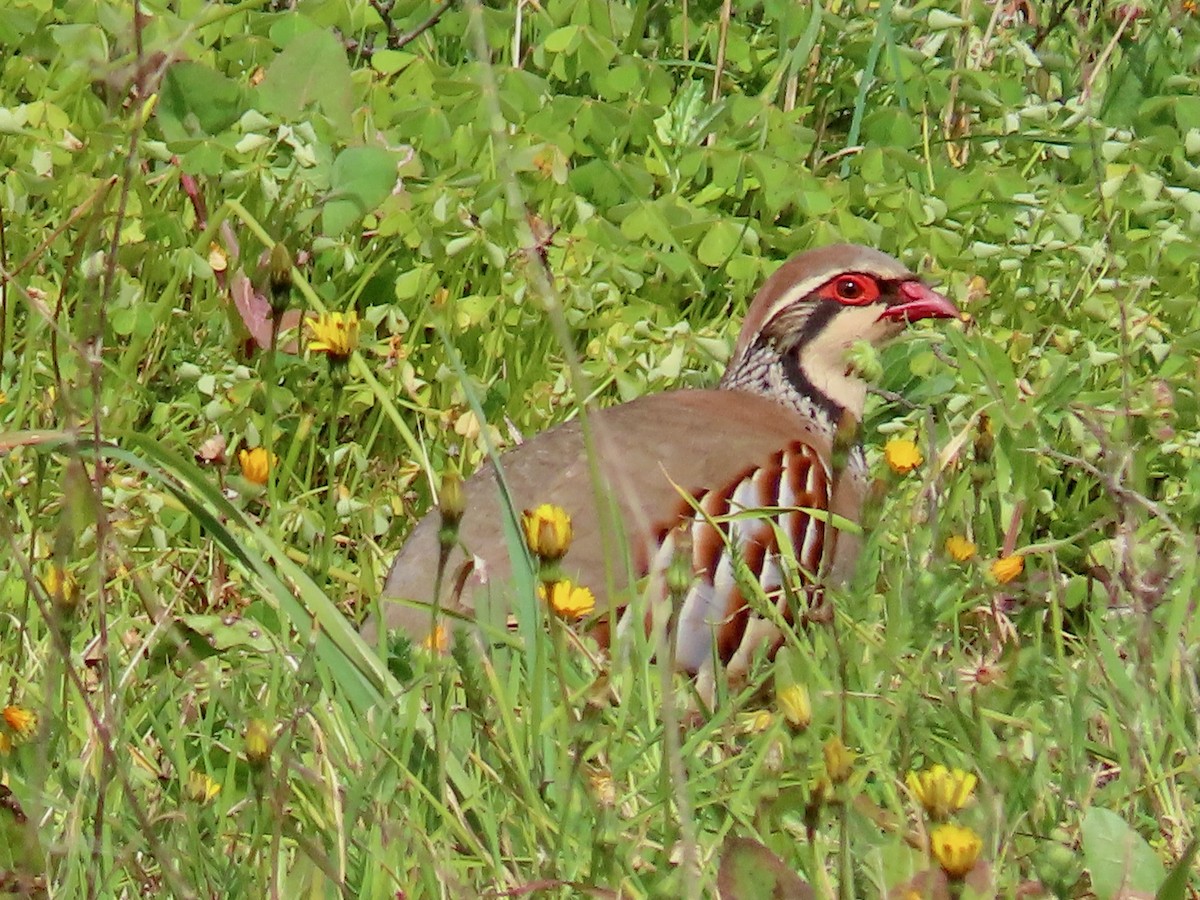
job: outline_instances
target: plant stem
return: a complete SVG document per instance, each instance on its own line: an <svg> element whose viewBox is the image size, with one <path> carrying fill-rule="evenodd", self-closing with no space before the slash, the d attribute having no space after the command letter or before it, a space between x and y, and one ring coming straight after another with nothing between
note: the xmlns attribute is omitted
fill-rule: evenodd
<svg viewBox="0 0 1200 900"><path fill-rule="evenodd" d="M328 484L325 509L324 534L321 570L322 577L327 581L333 558L333 546L337 497L337 486L335 458L337 446L337 430L339 418L339 411L343 388L342 378L335 371L333 379L333 391L329 410L327 460L327 474Z"/></svg>
<svg viewBox="0 0 1200 900"><path fill-rule="evenodd" d="M266 484L267 504L263 516L263 523L274 540L279 541L281 536L277 529L278 520L275 514L277 494L276 456L274 450L274 392L276 379L276 350L281 316L273 312L269 345L263 365L262 377L264 390L264 401L262 445L266 452L267 464L267 480Z"/></svg>

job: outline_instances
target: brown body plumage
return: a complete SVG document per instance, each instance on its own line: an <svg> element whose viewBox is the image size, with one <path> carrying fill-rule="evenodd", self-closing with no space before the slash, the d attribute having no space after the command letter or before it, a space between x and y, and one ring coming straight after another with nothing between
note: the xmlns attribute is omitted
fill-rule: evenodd
<svg viewBox="0 0 1200 900"><path fill-rule="evenodd" d="M866 385L846 367L845 351L857 339L880 343L900 331L906 320L957 315L952 304L922 284L895 259L867 248L839 245L805 253L784 264L764 285L749 308L730 364L718 389L672 391L589 412L595 457L588 458L580 422L561 424L501 456L501 463L515 514L543 503L559 504L573 517L575 535L563 565L564 574L598 594L602 639L621 616L631 597L642 596L654 607L665 597L660 578L675 544L674 527L687 522L695 577L677 619L677 663L696 672L718 660L740 670L758 648L778 641L778 628L747 605L747 578L755 579L786 620L794 613L787 599L846 575L857 551L857 537L836 523L859 518L866 479L860 449L835 454L835 434L852 432L862 414ZM459 544L447 562L440 605L457 614L470 614L484 598L505 605L512 567L503 522L507 514L490 462L466 482ZM402 602L385 604L385 624L419 639L430 633L438 553L438 517L435 512L418 523L390 570L382 595ZM730 515L761 507L774 511L761 517Z"/></svg>

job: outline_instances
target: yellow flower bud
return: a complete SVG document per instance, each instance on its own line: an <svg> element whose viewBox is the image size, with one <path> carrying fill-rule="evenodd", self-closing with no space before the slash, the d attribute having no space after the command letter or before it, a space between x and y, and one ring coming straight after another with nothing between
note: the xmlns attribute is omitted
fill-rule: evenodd
<svg viewBox="0 0 1200 900"><path fill-rule="evenodd" d="M239 451L238 458L243 477L254 484L263 485L267 483L270 470L278 461L278 455L270 454L262 446L251 449Z"/></svg>
<svg viewBox="0 0 1200 900"><path fill-rule="evenodd" d="M553 562L562 558L569 548L572 538L571 518L563 508L549 504L542 504L532 510L526 510L522 517L522 525L526 542L531 552L542 562Z"/></svg>
<svg viewBox="0 0 1200 900"><path fill-rule="evenodd" d="M834 736L825 742L823 746L823 752L827 776L833 784L841 784L848 780L852 772L855 756L854 752L846 747L839 736Z"/></svg>
<svg viewBox="0 0 1200 900"><path fill-rule="evenodd" d="M759 734L764 732L771 727L774 722L774 718L771 712L764 709L760 709L746 715L740 722L740 728L741 732L748 735Z"/></svg>
<svg viewBox="0 0 1200 900"><path fill-rule="evenodd" d="M455 471L448 468L442 475L438 506L443 527L456 528L465 512L465 498L463 494L463 484L461 476Z"/></svg>
<svg viewBox="0 0 1200 900"><path fill-rule="evenodd" d="M812 719L812 708L809 694L805 686L799 683L793 683L776 692L776 703L789 725L795 730L802 731L808 727Z"/></svg>
<svg viewBox="0 0 1200 900"><path fill-rule="evenodd" d="M244 744L246 756L251 765L261 767L268 761L272 744L270 727L260 719L251 719L247 724L244 739Z"/></svg>
<svg viewBox="0 0 1200 900"><path fill-rule="evenodd" d="M678 526L671 532L672 554L665 572L665 583L675 606L681 606L696 578L693 561L693 546L690 527L690 522Z"/></svg>
<svg viewBox="0 0 1200 900"><path fill-rule="evenodd" d="M270 303L274 312L279 313L287 307L287 303L292 287L292 258L286 246L281 242L277 242L272 249L269 262L269 283L271 296Z"/></svg>

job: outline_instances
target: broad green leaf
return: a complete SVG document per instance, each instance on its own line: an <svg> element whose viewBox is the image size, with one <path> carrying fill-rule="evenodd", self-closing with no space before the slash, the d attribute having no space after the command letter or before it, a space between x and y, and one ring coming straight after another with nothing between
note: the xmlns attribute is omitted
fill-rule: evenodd
<svg viewBox="0 0 1200 900"><path fill-rule="evenodd" d="M1093 806L1085 816L1081 827L1083 852L1094 890L1101 900L1114 900L1124 891L1154 892L1164 881L1164 871L1162 863L1143 837L1113 811Z"/></svg>
<svg viewBox="0 0 1200 900"><path fill-rule="evenodd" d="M264 79L257 92L262 109L291 120L300 120L311 107L315 107L346 137L351 132L350 113L353 103L353 85L344 47L332 33L323 29L301 34L292 40L268 66Z"/></svg>
<svg viewBox="0 0 1200 900"><path fill-rule="evenodd" d="M720 900L810 900L816 896L811 887L785 865L774 853L757 841L746 838L727 838L723 848L717 883Z"/></svg>
<svg viewBox="0 0 1200 900"><path fill-rule="evenodd" d="M331 179L331 193L322 210L322 227L325 234L332 236L340 235L374 209L389 195L396 182L396 160L393 154L380 148L360 147L343 151L334 161Z"/></svg>
<svg viewBox="0 0 1200 900"><path fill-rule="evenodd" d="M242 113L242 92L235 82L204 64L193 62L179 62L169 67L164 78L156 110L159 123L167 140L178 140L205 135L215 135L229 127Z"/></svg>
<svg viewBox="0 0 1200 900"><path fill-rule="evenodd" d="M697 250L697 258L702 264L715 269L725 263L738 248L743 228L734 222L726 221L718 221L708 229Z"/></svg>
<svg viewBox="0 0 1200 900"><path fill-rule="evenodd" d="M545 39L544 46L547 51L553 53L563 53L572 51L577 48L581 40L580 25L568 25L551 32Z"/></svg>

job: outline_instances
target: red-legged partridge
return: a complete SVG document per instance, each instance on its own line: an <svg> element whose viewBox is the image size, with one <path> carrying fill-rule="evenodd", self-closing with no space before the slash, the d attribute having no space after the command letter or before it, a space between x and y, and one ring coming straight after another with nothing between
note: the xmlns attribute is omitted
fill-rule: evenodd
<svg viewBox="0 0 1200 900"><path fill-rule="evenodd" d="M589 412L596 466L591 467L579 421L563 423L505 453L500 461L515 513L546 503L562 506L571 516L575 535L562 564L563 574L596 593L600 640L607 640L613 616L619 629L648 614L638 595L654 606L667 600L662 577L681 523L689 523L694 577L677 616L676 663L696 673L720 659L734 675L743 670L758 649L777 647L781 632L747 603L747 578L757 579L766 597L788 622L794 616L788 599L847 577L858 549L858 537L836 523L858 521L868 479L858 443L834 453L837 434L853 434L863 413L867 385L849 365L846 352L857 341L880 345L914 320L959 316L956 307L887 254L856 245L835 245L802 253L780 267L763 285L748 310L728 368L716 389L672 391ZM444 571L441 606L457 618L478 608L486 594L506 608L511 566L503 521L506 514L493 465L487 463L465 483L459 542ZM385 601L385 625L421 640L431 632L440 517L434 511L418 524L391 567L383 590ZM761 508L771 512L755 517L730 514Z"/></svg>

